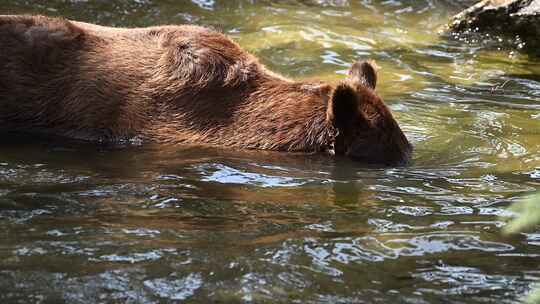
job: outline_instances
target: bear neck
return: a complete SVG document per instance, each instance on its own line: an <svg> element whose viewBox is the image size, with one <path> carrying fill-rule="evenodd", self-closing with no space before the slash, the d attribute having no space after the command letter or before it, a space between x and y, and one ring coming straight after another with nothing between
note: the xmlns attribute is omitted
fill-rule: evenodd
<svg viewBox="0 0 540 304"><path fill-rule="evenodd" d="M251 92L243 109L239 111L240 125L245 121L245 128L253 131L245 133L253 135L247 142L257 148L295 152L319 152L327 150L333 145L334 131L327 121L327 106L331 90L330 86L318 83L282 81L272 79Z"/></svg>
<svg viewBox="0 0 540 304"><path fill-rule="evenodd" d="M231 88L223 87L209 87L191 92L185 91L173 100L161 105L157 120L152 123L153 127L148 137L161 142L176 144L203 144L251 149L261 149L294 152L324 152L332 149L335 138L335 131L327 121L327 106L331 90L331 86L319 83L295 82L279 78L272 77L256 81L256 85L244 84L240 87Z"/></svg>

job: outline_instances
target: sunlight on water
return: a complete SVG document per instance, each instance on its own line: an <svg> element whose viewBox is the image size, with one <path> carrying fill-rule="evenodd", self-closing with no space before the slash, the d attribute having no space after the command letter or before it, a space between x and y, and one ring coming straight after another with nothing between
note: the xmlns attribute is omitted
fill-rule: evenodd
<svg viewBox="0 0 540 304"><path fill-rule="evenodd" d="M515 303L539 279L540 235L537 230L506 239L499 233L512 214L506 207L540 188L540 62L509 47L500 48L484 41L453 41L437 33L446 20L473 1L419 0L381 1L348 0L216 1L209 0L157 1L34 1L4 0L0 13L39 13L116 26L192 23L212 27L229 35L271 69L292 78L340 81L353 61L359 58L375 59L380 68L378 89L415 147L412 165L405 168L370 168L342 159L333 160L322 156L187 147L176 149L149 146L106 148L59 140L3 137L0 159L0 303L119 303L152 303L169 301L212 302L391 303Z"/></svg>

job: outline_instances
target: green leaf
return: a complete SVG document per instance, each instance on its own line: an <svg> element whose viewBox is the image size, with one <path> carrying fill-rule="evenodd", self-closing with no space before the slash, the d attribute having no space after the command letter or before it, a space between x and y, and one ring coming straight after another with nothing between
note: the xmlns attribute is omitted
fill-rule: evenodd
<svg viewBox="0 0 540 304"><path fill-rule="evenodd" d="M539 304L540 302L540 288L537 288L531 292L531 294L526 297L525 302L527 304Z"/></svg>
<svg viewBox="0 0 540 304"><path fill-rule="evenodd" d="M503 229L503 234L509 234L518 233L531 228L540 223L540 193L535 195L527 198L523 201L519 203L514 204L508 209L511 211L521 215L510 221Z"/></svg>

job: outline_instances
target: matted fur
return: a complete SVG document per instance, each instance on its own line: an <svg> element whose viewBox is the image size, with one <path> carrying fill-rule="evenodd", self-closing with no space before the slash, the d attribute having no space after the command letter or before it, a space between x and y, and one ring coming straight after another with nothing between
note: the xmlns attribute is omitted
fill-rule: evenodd
<svg viewBox="0 0 540 304"><path fill-rule="evenodd" d="M116 141L138 137L144 140L167 144L200 144L255 149L302 152L337 152L364 161L382 163L398 163L407 160L411 147L388 109L374 91L376 83L375 67L370 62L356 62L348 78L336 86L322 83L293 81L269 71L254 57L224 35L202 27L187 25L129 29L113 28L41 16L0 16L0 129L37 132L95 141Z"/></svg>

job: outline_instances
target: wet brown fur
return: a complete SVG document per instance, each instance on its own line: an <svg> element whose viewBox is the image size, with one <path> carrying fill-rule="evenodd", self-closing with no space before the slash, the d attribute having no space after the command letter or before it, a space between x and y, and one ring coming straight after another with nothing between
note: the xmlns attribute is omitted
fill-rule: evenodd
<svg viewBox="0 0 540 304"><path fill-rule="evenodd" d="M127 29L112 28L42 16L0 16L0 129L37 132L95 141L117 141L138 137L144 140L168 144L198 144L284 151L317 152L331 150L364 160L375 159L368 150L381 149L379 158L399 162L407 159L411 147L386 106L374 92L377 77L372 64L358 61L346 80L336 86L321 83L292 81L268 70L254 57L224 35L202 27L186 25ZM360 148L358 135L374 135ZM355 147L365 151L366 158L351 149Z"/></svg>

